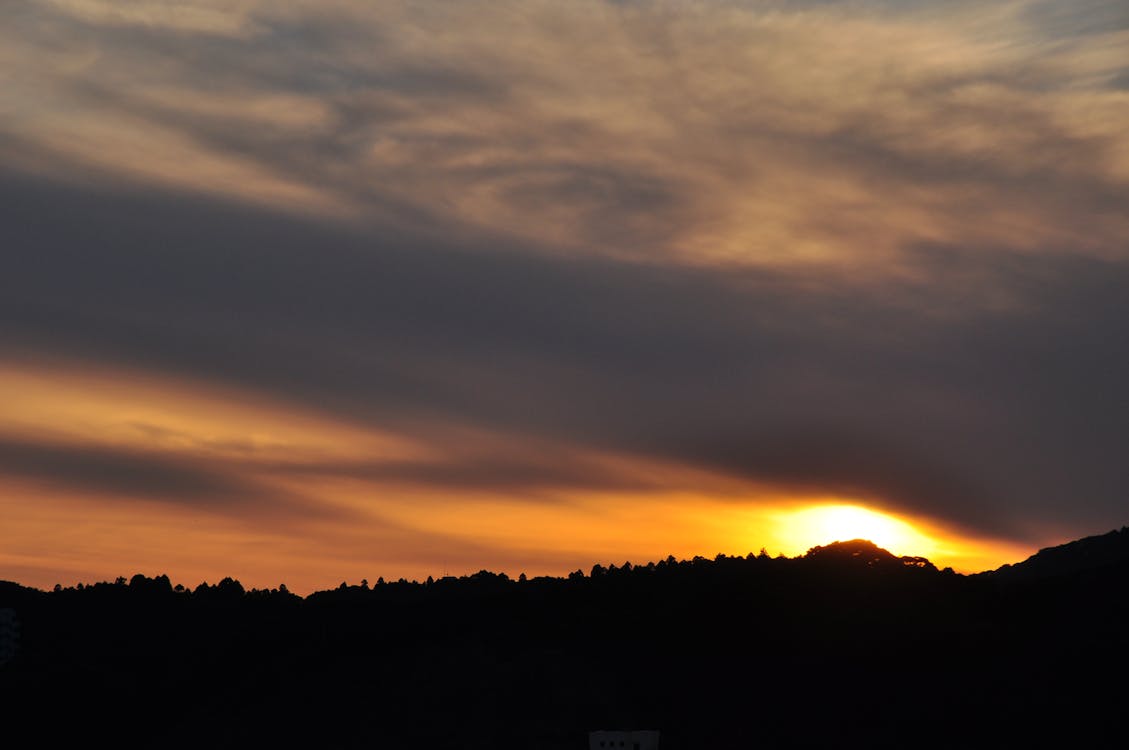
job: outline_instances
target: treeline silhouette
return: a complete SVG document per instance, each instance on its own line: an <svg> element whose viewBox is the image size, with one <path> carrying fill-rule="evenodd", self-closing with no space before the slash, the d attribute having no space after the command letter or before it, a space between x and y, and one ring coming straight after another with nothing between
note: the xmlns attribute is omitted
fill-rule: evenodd
<svg viewBox="0 0 1129 750"><path fill-rule="evenodd" d="M105 736L121 747L582 748L593 729L659 729L663 748L1016 746L1061 741L1084 746L1123 745L1129 639L1129 530L1078 542L1067 566L1048 565L1055 553L990 574L962 576L919 557L897 557L863 540L830 544L793 559L760 554L592 567L563 577L512 578L485 571L464 577L349 585L300 597L285 589L248 590L232 578L190 589L144 575L46 592L0 582L0 607L15 609L20 623L19 650L0 672L0 732L29 732L48 745ZM1093 565L1074 564L1094 544ZM58 720L34 722L45 706ZM1035 573L1015 576L1030 563Z"/></svg>

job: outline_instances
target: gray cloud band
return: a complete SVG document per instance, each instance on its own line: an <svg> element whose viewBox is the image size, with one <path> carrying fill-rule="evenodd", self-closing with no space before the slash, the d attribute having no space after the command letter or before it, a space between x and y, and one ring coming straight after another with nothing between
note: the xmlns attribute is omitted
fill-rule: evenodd
<svg viewBox="0 0 1129 750"><path fill-rule="evenodd" d="M354 420L426 436L430 425L444 422L551 439L565 445L673 460L807 491L849 493L986 531L1022 536L1031 523L1115 524L1128 483L1120 468L1127 438L1122 384L1129 379L1129 352L1121 322L1129 318L1129 267L1049 253L1031 256L950 248L906 250L930 281L872 282L804 271L716 270L637 264L597 258L563 259L505 246L398 236L365 236L172 194L100 195L9 178L0 187L7 273L0 280L0 340L6 352L56 353L235 383ZM354 469L425 480L416 466ZM499 470L498 484L512 486L516 476L536 469ZM478 488L490 482L482 466L466 479ZM457 483L458 467L445 467L438 484ZM1003 295L1008 305L977 305L984 295Z"/></svg>

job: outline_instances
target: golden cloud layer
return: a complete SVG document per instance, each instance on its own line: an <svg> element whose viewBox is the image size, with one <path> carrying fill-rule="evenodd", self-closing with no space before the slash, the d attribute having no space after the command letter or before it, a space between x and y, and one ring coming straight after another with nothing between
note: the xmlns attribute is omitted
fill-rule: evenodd
<svg viewBox="0 0 1129 750"><path fill-rule="evenodd" d="M23 143L24 168L90 171L359 220L427 216L556 245L562 249L699 263L845 263L889 266L906 245L939 241L1031 251L1053 245L1099 256L1122 253L1128 219L1113 205L1129 184L1129 91L1115 83L1129 65L1129 30L1114 24L1105 33L1065 34L1038 19L1038 2L888 6L862 4L521 2L409 3L129 3L61 0L32 8L2 36L8 134Z"/></svg>
<svg viewBox="0 0 1129 750"><path fill-rule="evenodd" d="M481 568L558 575L594 562L653 561L671 554L685 558L707 551L739 555L763 546L792 556L826 540L822 529L800 528L785 517L796 509L830 502L665 462L581 452L574 448L443 428L425 438L402 436L329 420L255 395L123 370L115 371L58 363L0 367L0 387L11 405L0 419L0 571L33 585L108 579L139 571L166 571L189 584L235 575L248 585L271 586L282 580L302 593L350 579L470 573ZM940 524L917 521L916 552L969 571L1010 561L1023 548L993 539L976 539Z"/></svg>

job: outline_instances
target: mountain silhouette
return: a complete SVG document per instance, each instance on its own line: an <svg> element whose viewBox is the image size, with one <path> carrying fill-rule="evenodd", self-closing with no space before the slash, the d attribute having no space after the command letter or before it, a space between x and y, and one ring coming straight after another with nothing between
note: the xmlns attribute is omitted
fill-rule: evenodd
<svg viewBox="0 0 1129 750"><path fill-rule="evenodd" d="M1021 563L1003 565L996 570L981 574L1000 581L1019 582L1070 576L1091 572L1097 572L1108 567L1118 568L1129 565L1129 526L1103 534L1087 537L1060 545L1042 549Z"/></svg>
<svg viewBox="0 0 1129 750"><path fill-rule="evenodd" d="M531 748L558 750L587 747L590 730L605 728L659 730L662 750L726 747L918 747L1121 746L1126 692L1118 677L1129 672L1129 561L1123 552L1129 536L1124 529L1047 550L1002 572L971 576L938 570L923 557L898 556L866 539L833 542L791 559L760 554L601 565L563 577L511 577L486 571L422 582L404 580L340 586L300 597L285 589L250 589L233 579L190 587L146 575L47 591L0 582L10 656L0 668L0 702L12 736L36 736L47 746L84 742L95 732L114 737L116 747L216 748L295 747ZM46 705L65 721L32 723Z"/></svg>

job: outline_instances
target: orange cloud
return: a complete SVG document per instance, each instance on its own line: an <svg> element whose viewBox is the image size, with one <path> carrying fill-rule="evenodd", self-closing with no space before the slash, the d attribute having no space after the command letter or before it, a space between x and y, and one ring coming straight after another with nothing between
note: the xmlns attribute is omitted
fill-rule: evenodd
<svg viewBox="0 0 1129 750"><path fill-rule="evenodd" d="M235 390L126 370L37 363L0 368L0 387L13 404L0 421L0 486L6 522L0 533L0 572L40 587L162 571L188 584L235 575L247 585L270 586L283 581L299 592L335 585L342 577L352 580L470 573L485 566L510 573L561 574L599 562L644 562L670 556L741 554L766 546L775 552L803 553L780 523L781 511L810 501L675 464L604 455L486 435L475 438L464 430L440 430L427 439L378 432ZM1014 549L983 541L975 558L957 534L933 531L918 554L935 553L941 565L1001 564ZM591 480L589 488L537 458L544 455ZM403 472L404 461L426 461L424 472ZM481 474L467 474L465 467L483 465Z"/></svg>

